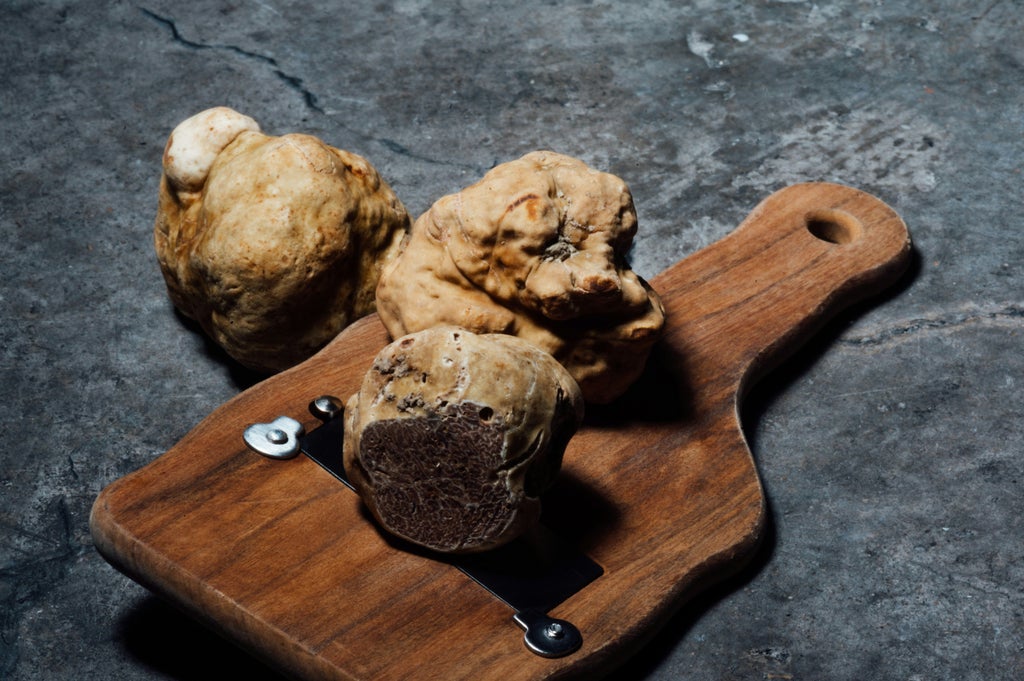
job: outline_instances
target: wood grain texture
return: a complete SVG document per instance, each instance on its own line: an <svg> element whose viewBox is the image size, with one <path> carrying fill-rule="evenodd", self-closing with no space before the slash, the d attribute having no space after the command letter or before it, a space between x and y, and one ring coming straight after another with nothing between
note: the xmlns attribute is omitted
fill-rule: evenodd
<svg viewBox="0 0 1024 681"><path fill-rule="evenodd" d="M509 609L450 566L397 549L376 530L354 494L306 457L273 462L248 451L241 440L244 427L285 414L317 426L305 408L313 397L326 393L348 398L388 337L375 316L358 321L312 359L249 389L219 408L161 458L105 488L93 507L91 526L97 549L115 566L295 677L314 679L384 679L441 678L545 679L603 675L637 649L700 588L733 572L759 543L766 507L760 482L738 419L739 401L751 381L794 350L834 313L894 282L909 263L910 243L905 225L891 209L867 194L842 186L818 183L792 186L770 196L729 236L666 270L651 282L666 301L669 325L641 380L616 404L590 409L585 426L569 445L560 479L545 501L547 523L602 565L606 574L550 612L577 625L585 637L582 649L566 658L545 659L527 652Z"/></svg>

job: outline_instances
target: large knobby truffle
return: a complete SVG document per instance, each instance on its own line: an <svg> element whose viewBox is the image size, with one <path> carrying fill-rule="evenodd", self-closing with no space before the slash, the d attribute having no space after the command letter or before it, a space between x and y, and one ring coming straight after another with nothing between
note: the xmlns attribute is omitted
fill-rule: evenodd
<svg viewBox="0 0 1024 681"><path fill-rule="evenodd" d="M290 134L279 137L264 135L254 120L223 106L199 113L178 125L169 137L164 153L159 206L154 231L156 251L172 302L184 315L196 319L203 329L237 361L258 371L278 371L307 358L353 321L375 310L374 294L382 265L396 255L410 223L406 210L374 168L362 157L330 146L310 135Z"/></svg>
<svg viewBox="0 0 1024 681"><path fill-rule="evenodd" d="M411 542L441 552L476 552L499 546L515 538L538 520L540 511L539 495L550 486L559 470L564 450L583 417L583 401L578 386L565 369L549 355L519 338L502 335L479 335L454 327L437 327L397 339L378 354L360 389L347 403L345 418L344 465L349 478L374 517L388 531Z"/></svg>
<svg viewBox="0 0 1024 681"><path fill-rule="evenodd" d="M627 265L626 258L638 225L629 187L614 175L597 171L578 160L551 152L535 152L496 167L474 185L439 200L413 224L408 242L399 257L384 269L377 291L377 310L392 338L443 323L457 325L479 333L506 333L526 339L556 357L577 380L587 401L608 402L620 395L639 376L664 324L664 308L656 292Z"/></svg>

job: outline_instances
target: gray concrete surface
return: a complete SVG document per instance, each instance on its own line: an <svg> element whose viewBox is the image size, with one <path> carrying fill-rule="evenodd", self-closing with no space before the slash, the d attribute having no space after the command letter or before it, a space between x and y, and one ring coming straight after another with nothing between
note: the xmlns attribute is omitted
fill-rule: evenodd
<svg viewBox="0 0 1024 681"><path fill-rule="evenodd" d="M172 312L155 262L151 237L162 146L175 123L211 105L226 104L255 117L270 133L304 131L370 158L415 215L496 164L540 147L563 151L625 178L633 190L641 222L632 262L647 277L726 234L770 191L803 180L835 180L876 194L901 212L914 235L915 270L890 294L845 314L751 393L744 414L773 519L765 546L741 575L692 602L616 679L1024 679L1024 501L1024 377L1021 344L1024 325L1024 5L1018 0L907 2L802 0L490 3L401 0L367 3L244 1L105 3L7 0L0 5L0 371L0 679L28 680L274 678L275 674L182 617L109 567L91 546L87 523L90 505L103 486L159 456L213 408L253 382Z"/></svg>

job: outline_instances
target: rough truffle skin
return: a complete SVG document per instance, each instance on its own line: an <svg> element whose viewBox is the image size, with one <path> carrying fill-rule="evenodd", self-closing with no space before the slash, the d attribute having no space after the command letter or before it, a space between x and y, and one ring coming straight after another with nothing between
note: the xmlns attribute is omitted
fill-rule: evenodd
<svg viewBox="0 0 1024 681"><path fill-rule="evenodd" d="M639 375L664 325L664 307L655 291L626 265L626 256L636 232L637 220L629 188L619 177L594 170L580 160L544 150L495 167L476 184L439 200L415 222L404 250L383 272L377 290L377 310L392 338L441 324L454 324L478 333L503 333L522 337L556 357L577 380L587 401L601 404L616 399Z"/></svg>
<svg viewBox="0 0 1024 681"><path fill-rule="evenodd" d="M448 553L478 552L499 546L515 538L538 520L541 506L539 495L550 486L559 470L565 447L583 419L583 400L578 386L565 369L549 355L519 338L502 335L479 335L454 327L437 327L397 339L378 354L359 391L347 401L345 417L344 464L348 477L379 524L389 532L428 549Z"/></svg>
<svg viewBox="0 0 1024 681"><path fill-rule="evenodd" d="M362 157L330 146L310 135L289 134L278 137L262 134L254 120L228 108L220 107L199 113L179 125L170 135L165 149L158 212L154 228L155 249L172 303L185 315L194 319L229 355L247 367L264 372L276 372L308 358L354 320L375 310L374 294L382 266L397 254L410 222L407 211L375 169Z"/></svg>

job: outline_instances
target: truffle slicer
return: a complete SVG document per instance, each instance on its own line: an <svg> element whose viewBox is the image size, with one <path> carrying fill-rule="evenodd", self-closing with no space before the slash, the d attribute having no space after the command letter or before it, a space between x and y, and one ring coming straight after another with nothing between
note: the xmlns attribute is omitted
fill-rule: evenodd
<svg viewBox="0 0 1024 681"><path fill-rule="evenodd" d="M841 185L813 183L792 186L768 196L733 233L662 272L650 282L667 305L667 330L635 388L610 407L590 408L585 425L568 446L560 479L545 499L545 523L604 569L602 575L551 609L550 617L572 622L583 635L579 650L554 659L532 654L518 636L510 636L508 607L456 568L388 542L368 519L357 497L306 455L279 461L255 454L241 439L247 425L290 413L307 431L318 423L312 414L301 418L312 395L354 393L376 354L389 340L375 315L357 321L314 357L241 393L214 411L163 456L105 488L93 506L91 526L96 548L116 567L290 675L306 679L397 679L402 678L501 679L597 678L628 658L700 590L734 573L753 555L765 527L765 503L760 481L739 420L739 403L750 383L794 351L838 311L895 283L911 261L910 237L900 217L877 198Z"/></svg>
<svg viewBox="0 0 1024 681"><path fill-rule="evenodd" d="M603 573L600 566L541 524L507 545L494 550L476 554L434 557L462 571L475 582L512 608L512 620L524 630L523 641L532 652L547 657L558 657L574 653L582 643L582 635L571 622L556 619L546 615L550 610L579 591ZM310 411L325 423L308 434L299 423L288 417L280 417L270 424L256 424L246 429L244 438L252 450L271 458L281 458L279 453L282 446L292 445L296 454L300 451L333 475L347 487L354 490L343 464L342 447L344 432L341 401L331 396L316 397L309 405ZM284 422L280 430L273 425ZM286 443L280 443L282 434Z"/></svg>

